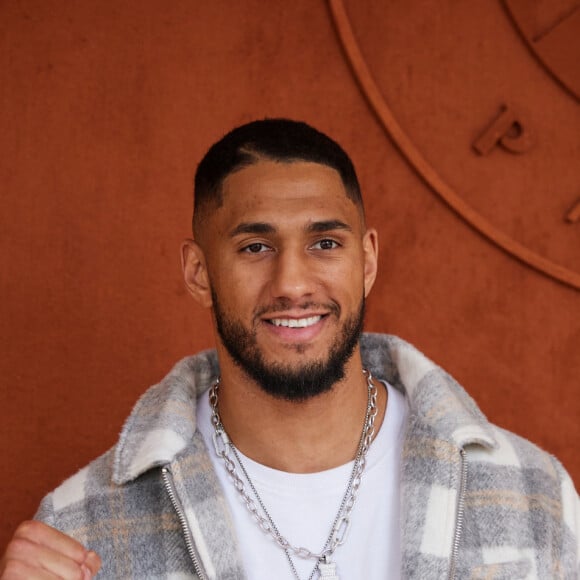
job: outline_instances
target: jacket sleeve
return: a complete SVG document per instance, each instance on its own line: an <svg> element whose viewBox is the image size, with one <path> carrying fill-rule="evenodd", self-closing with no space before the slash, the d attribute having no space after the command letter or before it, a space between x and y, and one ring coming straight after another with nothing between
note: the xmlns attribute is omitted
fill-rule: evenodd
<svg viewBox="0 0 580 580"><path fill-rule="evenodd" d="M563 539L561 558L562 562L571 566L576 573L576 577L580 578L580 499L570 476L558 461L556 461L556 468L560 475L561 487L562 517L565 531L562 535Z"/></svg>
<svg viewBox="0 0 580 580"><path fill-rule="evenodd" d="M55 522L56 520L53 505L52 496L52 492L43 498L36 513L32 519L45 523L50 526L55 527Z"/></svg>

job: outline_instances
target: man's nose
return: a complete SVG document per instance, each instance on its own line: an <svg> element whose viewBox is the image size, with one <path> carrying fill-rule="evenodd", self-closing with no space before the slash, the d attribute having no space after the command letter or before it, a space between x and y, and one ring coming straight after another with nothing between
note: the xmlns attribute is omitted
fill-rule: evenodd
<svg viewBox="0 0 580 580"><path fill-rule="evenodd" d="M272 274L271 287L273 297L278 298L284 298L296 300L314 293L315 285L315 272L312 264L305 252L301 251L288 251L281 252L277 258L274 270Z"/></svg>

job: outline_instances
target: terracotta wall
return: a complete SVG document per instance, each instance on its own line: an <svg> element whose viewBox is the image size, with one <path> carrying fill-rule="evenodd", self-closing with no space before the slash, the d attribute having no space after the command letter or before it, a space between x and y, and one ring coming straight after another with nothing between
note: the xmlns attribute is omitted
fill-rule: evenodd
<svg viewBox="0 0 580 580"><path fill-rule="evenodd" d="M0 485L0 545L19 521L32 514L44 493L113 443L132 402L180 357L212 344L207 318L186 295L180 276L178 247L189 232L192 178L196 163L207 146L232 126L262 116L304 118L334 136L352 153L365 191L369 221L381 230L381 272L370 303L367 329L394 332L415 343L465 384L491 419L530 438L559 456L579 482L577 385L580 374L580 132L579 102L557 42L571 53L577 50L560 34L578 23L567 2L513 2L514 19L503 2L345 0L328 4L322 0L211 2L137 0L16 0L0 3L0 314L3 342L0 352L0 444L4 467ZM477 154L473 146L502 110L507 104L515 117L496 134L486 155ZM556 38L556 48L541 62L537 38ZM526 26L537 27L525 44ZM492 145L505 134L504 145Z"/></svg>

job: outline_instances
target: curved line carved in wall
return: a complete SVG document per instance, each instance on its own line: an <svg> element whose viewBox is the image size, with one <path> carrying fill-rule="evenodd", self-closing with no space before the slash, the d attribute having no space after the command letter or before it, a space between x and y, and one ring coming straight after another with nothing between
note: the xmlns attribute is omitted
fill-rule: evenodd
<svg viewBox="0 0 580 580"><path fill-rule="evenodd" d="M578 101L580 101L580 67L578 63L578 57L580 53L580 43L577 36L580 31L580 1L572 0L566 4L554 2L549 13L553 22L537 22L534 3L526 0L503 0L508 13L531 51L556 81ZM562 8L567 8L562 14Z"/></svg>
<svg viewBox="0 0 580 580"><path fill-rule="evenodd" d="M373 77L360 50L342 0L329 0L329 7L341 42L361 90L391 139L413 168L433 191L464 220L486 238L500 248L518 259L526 265L560 282L580 290L580 274L553 262L526 247L495 227L466 202L450 187L422 155L396 120Z"/></svg>

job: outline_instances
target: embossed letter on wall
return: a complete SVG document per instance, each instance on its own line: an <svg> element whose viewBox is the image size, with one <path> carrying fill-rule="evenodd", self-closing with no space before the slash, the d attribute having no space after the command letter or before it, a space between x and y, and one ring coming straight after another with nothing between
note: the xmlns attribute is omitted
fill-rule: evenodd
<svg viewBox="0 0 580 580"><path fill-rule="evenodd" d="M477 153L484 156L489 154L497 145L501 145L505 150L518 154L527 152L533 147L535 142L533 134L528 123L523 121L521 116L511 106L503 105L500 114L495 118L491 124L478 138L474 143L473 147Z"/></svg>

